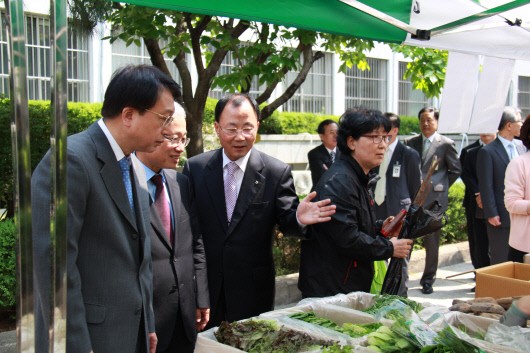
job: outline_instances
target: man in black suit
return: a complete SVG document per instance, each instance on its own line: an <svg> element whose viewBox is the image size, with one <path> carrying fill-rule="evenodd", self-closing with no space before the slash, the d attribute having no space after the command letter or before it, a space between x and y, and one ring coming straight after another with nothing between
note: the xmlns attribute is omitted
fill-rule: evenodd
<svg viewBox="0 0 530 353"><path fill-rule="evenodd" d="M390 216L395 216L403 209L408 210L421 184L420 156L414 149L401 143L398 138L400 123L399 115L391 113L385 113L385 117L389 119L391 126L389 133L391 137L385 156L383 163L376 169L379 174L381 179L377 182L374 193L374 197L376 204L375 208L377 219L385 219ZM403 280L397 295L407 296L408 285L408 270L407 266L408 260L405 260L405 264L403 268Z"/></svg>
<svg viewBox="0 0 530 353"><path fill-rule="evenodd" d="M520 154L524 153L526 149L519 140L514 138L519 136L522 123L520 112L515 107L505 107L499 125L497 138L489 144L478 151L477 164L481 171L477 173L479 189L485 217L487 221L487 232L489 243L489 256L491 265L507 261L509 247L508 243L510 224L509 214L504 203L504 181L506 168L510 160Z"/></svg>
<svg viewBox="0 0 530 353"><path fill-rule="evenodd" d="M340 155L339 149L337 147L337 136L338 126L336 122L330 119L327 119L318 124L317 131L322 142L322 144L314 148L308 152L308 160L311 173L313 187L315 187L321 177L334 161L338 159Z"/></svg>
<svg viewBox="0 0 530 353"><path fill-rule="evenodd" d="M454 142L450 139L437 133L439 115L438 111L431 107L427 107L420 110L418 115L420 126L421 134L406 141L406 144L413 148L420 154L422 162L421 166L422 178L425 178L435 156L438 161L438 166L431 178L430 189L425 201L424 206L428 208L437 201L440 205L442 211L447 210L448 204L448 189L458 178L461 173L461 167L457 152L455 148ZM433 291L433 285L435 281L438 264L438 255L441 230L427 235L423 238L423 244L426 251L425 268L420 283L422 286L422 293L430 295Z"/></svg>
<svg viewBox="0 0 530 353"><path fill-rule="evenodd" d="M303 225L330 220L330 215L334 213L335 206L328 206L329 200L309 202L317 193L312 193L300 203L295 192L292 174L288 165L253 148L259 123L259 107L254 99L244 94L232 94L218 101L215 110L215 129L223 148L194 156L187 161L184 172L190 178L197 201L208 267L208 282L210 294L211 314L209 326L218 326L222 320L234 321L254 316L273 309L275 286L275 272L272 253L273 230L277 224L284 235L302 235Z"/></svg>
<svg viewBox="0 0 530 353"><path fill-rule="evenodd" d="M478 206L478 202L480 202L480 193L478 187L478 182L476 168L477 158L479 149L488 144L496 138L496 133L491 134L481 134L479 139L462 150L460 157L462 168L462 173L461 178L465 185L465 193L463 201L463 205L466 211L467 229L471 260L475 269L489 266L490 262L488 252L488 239L486 233L486 224L483 216L482 205Z"/></svg>
<svg viewBox="0 0 530 353"><path fill-rule="evenodd" d="M153 306L155 317L155 327L158 339L157 353L193 352L198 330L203 330L209 320L209 300L206 262L203 243L194 199L188 177L174 171L180 156L189 142L186 130L185 112L181 105L175 103L174 121L163 130L165 141L152 153L138 152L137 157L144 164L145 178L151 201L150 214L153 270Z"/></svg>

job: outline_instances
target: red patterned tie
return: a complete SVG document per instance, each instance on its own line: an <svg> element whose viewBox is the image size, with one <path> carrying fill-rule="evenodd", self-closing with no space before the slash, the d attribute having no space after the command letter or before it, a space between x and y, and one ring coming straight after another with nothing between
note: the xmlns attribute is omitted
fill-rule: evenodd
<svg viewBox="0 0 530 353"><path fill-rule="evenodd" d="M171 218L169 206L169 202L165 190L165 186L161 175L157 174L152 177L151 179L156 186L155 201L155 206L159 215L169 240L172 242L173 235L171 230Z"/></svg>
<svg viewBox="0 0 530 353"><path fill-rule="evenodd" d="M239 167L235 162L229 162L226 166L227 174L224 180L224 186L226 206L227 215L227 219L229 223L230 223L237 199L237 182L234 174Z"/></svg>

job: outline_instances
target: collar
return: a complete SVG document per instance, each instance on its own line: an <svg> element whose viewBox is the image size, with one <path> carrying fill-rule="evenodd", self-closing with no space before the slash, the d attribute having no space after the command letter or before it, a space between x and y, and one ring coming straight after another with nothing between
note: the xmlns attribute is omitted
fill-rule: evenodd
<svg viewBox="0 0 530 353"><path fill-rule="evenodd" d="M387 150L390 150L392 155L393 151L394 152L398 142L398 138L396 138L396 139L393 143L388 146Z"/></svg>
<svg viewBox="0 0 530 353"><path fill-rule="evenodd" d="M330 149L323 145L327 151L328 153L328 154L332 152L332 151L336 153L337 147L333 148L335 149Z"/></svg>
<svg viewBox="0 0 530 353"><path fill-rule="evenodd" d="M345 154L341 154L341 159L345 159L352 168L354 172L358 177L362 185L367 186L369 181L372 176L370 175L371 171L367 174L365 174L362 168L359 164L349 153Z"/></svg>
<svg viewBox="0 0 530 353"><path fill-rule="evenodd" d="M105 124L103 119L99 119L97 123L102 130L108 140L115 155L117 161L120 161L125 155L122 150Z"/></svg>
<svg viewBox="0 0 530 353"><path fill-rule="evenodd" d="M429 137L430 138L424 137L426 136L422 134L422 141L425 141L427 139L432 143L437 135L438 135L437 130L434 134Z"/></svg>
<svg viewBox="0 0 530 353"><path fill-rule="evenodd" d="M250 149L248 153L243 157L235 161L234 161L244 173L249 160L252 149ZM222 165L223 169L228 163L232 162L226 155L224 150L223 148L222 153L223 160Z"/></svg>
<svg viewBox="0 0 530 353"><path fill-rule="evenodd" d="M506 150L509 147L506 147L510 144L516 145L515 144L513 140L511 141L507 139L502 137L503 136L498 135L498 139L500 140Z"/></svg>

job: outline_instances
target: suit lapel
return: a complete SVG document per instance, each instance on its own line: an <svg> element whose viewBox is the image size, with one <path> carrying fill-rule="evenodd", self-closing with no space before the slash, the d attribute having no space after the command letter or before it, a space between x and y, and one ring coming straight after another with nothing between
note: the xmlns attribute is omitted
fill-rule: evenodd
<svg viewBox="0 0 530 353"><path fill-rule="evenodd" d="M401 160L401 155L403 147L400 143L399 141L396 145L394 152L392 154L391 160L389 161L388 168L386 174L387 180L392 177L393 171L393 166L396 165L396 162Z"/></svg>
<svg viewBox="0 0 530 353"><path fill-rule="evenodd" d="M494 148L495 152L500 160L506 164L507 166L510 160L505 148L501 141L498 138L491 143L495 143Z"/></svg>
<svg viewBox="0 0 530 353"><path fill-rule="evenodd" d="M228 229L228 234L230 234L244 216L259 190L265 186L265 178L261 172L265 166L258 151L253 149L250 155L238 196L231 222Z"/></svg>
<svg viewBox="0 0 530 353"><path fill-rule="evenodd" d="M165 247L170 251L171 251L171 245L169 244L169 240L167 235L166 234L164 227L160 218L158 212L154 203L152 203L150 207L150 221L153 228L158 238Z"/></svg>
<svg viewBox="0 0 530 353"><path fill-rule="evenodd" d="M210 200L213 205L216 212L216 215L224 231L226 232L228 225L226 210L224 191L224 185L222 161L222 149L218 149L209 160L205 169L205 180L208 180L206 187L210 196Z"/></svg>
<svg viewBox="0 0 530 353"><path fill-rule="evenodd" d="M89 128L89 132L95 144L97 158L102 162L102 166L100 170L100 174L110 196L120 211L132 226L137 230L137 225L132 211L130 207L121 172L117 160L108 140L96 122Z"/></svg>
<svg viewBox="0 0 530 353"><path fill-rule="evenodd" d="M180 189L178 186L176 171L172 170L164 170L163 172L165 176L167 182L168 190L170 196L171 204L173 215L173 222L174 244L171 244L173 248L178 242L177 235L179 234L178 229L178 221L181 210L181 198Z"/></svg>

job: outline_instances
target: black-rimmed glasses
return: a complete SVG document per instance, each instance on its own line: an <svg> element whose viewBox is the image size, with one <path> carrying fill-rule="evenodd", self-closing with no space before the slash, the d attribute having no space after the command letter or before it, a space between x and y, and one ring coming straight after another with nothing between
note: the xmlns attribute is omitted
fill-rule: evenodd
<svg viewBox="0 0 530 353"><path fill-rule="evenodd" d="M149 109L146 109L144 110L152 113L156 115L162 120L164 120L163 127L164 127L170 124L174 119L175 118L171 115L169 116L165 116L159 113L153 111Z"/></svg>
<svg viewBox="0 0 530 353"><path fill-rule="evenodd" d="M390 141L392 136L390 135L362 135L363 137L372 138L373 143L375 144L379 144L384 141L384 142L388 144Z"/></svg>
<svg viewBox="0 0 530 353"><path fill-rule="evenodd" d="M190 141L190 138L184 138L186 137L181 138L177 137L176 138L172 138L166 135L163 135L164 138L168 141L170 145L177 146L187 147Z"/></svg>

